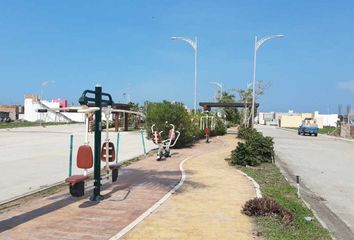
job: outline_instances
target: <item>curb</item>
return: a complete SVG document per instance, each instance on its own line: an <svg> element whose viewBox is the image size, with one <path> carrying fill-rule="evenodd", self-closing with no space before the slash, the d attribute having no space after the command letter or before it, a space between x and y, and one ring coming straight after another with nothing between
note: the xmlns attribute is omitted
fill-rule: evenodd
<svg viewBox="0 0 354 240"><path fill-rule="evenodd" d="M262 195L259 184L251 177L247 175L247 174L242 171L238 169L236 170L242 175L246 177L251 181L254 186L256 194L256 198L262 198Z"/></svg>
<svg viewBox="0 0 354 240"><path fill-rule="evenodd" d="M186 178L186 175L183 166L186 161L194 157L195 156L190 156L185 159L180 163L179 167L182 174L181 178L178 184L166 194L157 202L132 222L115 235L108 240L118 240L130 231L141 222L160 207L165 201L169 199L171 195L175 193L183 184Z"/></svg>

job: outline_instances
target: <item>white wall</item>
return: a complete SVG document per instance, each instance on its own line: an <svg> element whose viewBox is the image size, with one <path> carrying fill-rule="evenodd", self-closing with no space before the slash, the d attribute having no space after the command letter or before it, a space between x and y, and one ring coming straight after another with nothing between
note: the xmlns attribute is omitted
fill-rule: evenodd
<svg viewBox="0 0 354 240"><path fill-rule="evenodd" d="M78 122L84 122L85 120L85 113L63 112L56 111L58 112L49 111L45 113L38 113L37 110L40 109L44 109L46 108L42 105L43 104L49 108L60 108L59 103L54 102L50 102L43 100L42 104L38 102L30 98L26 98L28 99L25 99L24 108L24 114L23 119L27 121L31 121L32 122L41 120L44 122L69 122L67 121L69 120L62 116L64 115L69 118L73 121Z"/></svg>
<svg viewBox="0 0 354 240"><path fill-rule="evenodd" d="M322 117L323 121L323 126L330 126L335 127L337 126L338 114L318 114L319 117Z"/></svg>

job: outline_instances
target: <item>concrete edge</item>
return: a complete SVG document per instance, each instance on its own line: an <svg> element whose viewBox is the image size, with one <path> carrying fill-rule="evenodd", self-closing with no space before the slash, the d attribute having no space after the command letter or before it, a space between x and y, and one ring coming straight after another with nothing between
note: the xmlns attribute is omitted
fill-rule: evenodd
<svg viewBox="0 0 354 240"><path fill-rule="evenodd" d="M254 186L256 194L257 199L258 198L262 198L262 195L259 184L251 177L242 171L238 169L236 170L242 175L246 177L251 181Z"/></svg>
<svg viewBox="0 0 354 240"><path fill-rule="evenodd" d="M190 156L185 159L180 163L179 167L182 174L181 178L178 184L166 194L157 202L143 213L137 218L132 222L120 231L115 235L110 238L109 240L118 240L129 232L141 222L160 207L165 201L169 199L171 195L175 193L183 184L186 178L186 175L183 166L186 161L194 157L195 156Z"/></svg>

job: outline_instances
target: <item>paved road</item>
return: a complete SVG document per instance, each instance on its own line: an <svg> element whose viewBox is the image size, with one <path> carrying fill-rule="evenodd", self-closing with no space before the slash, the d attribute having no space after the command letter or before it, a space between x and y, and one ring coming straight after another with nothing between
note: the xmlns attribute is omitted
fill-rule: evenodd
<svg viewBox="0 0 354 240"><path fill-rule="evenodd" d="M346 141L333 138L326 136L311 137L307 136L298 136L297 132L289 131L273 127L263 126L258 127L265 135L274 137L276 155L279 157L280 164L288 173L290 178L294 178L295 175L299 175L301 179L301 185L305 185L308 195L310 204L318 213L331 230L336 231L335 236L339 239L354 239L354 209L353 205L354 197L354 142ZM347 235L341 236L341 232L346 232Z"/></svg>
<svg viewBox="0 0 354 240"><path fill-rule="evenodd" d="M84 143L84 124L76 124L74 125L68 125L41 127L36 127L18 128L9 130L5 129L0 130L0 202L53 184L62 181L68 176L69 154L69 146L70 134L74 134L73 161L73 174L83 172L76 168L76 153L79 145ZM124 161L143 154L143 147L140 132L120 132L119 161ZM151 141L145 140L148 151L155 147ZM110 136L111 141L116 142L117 133L112 133ZM90 134L90 139L91 145L93 148L93 134ZM105 134L102 134L102 142L105 138Z"/></svg>

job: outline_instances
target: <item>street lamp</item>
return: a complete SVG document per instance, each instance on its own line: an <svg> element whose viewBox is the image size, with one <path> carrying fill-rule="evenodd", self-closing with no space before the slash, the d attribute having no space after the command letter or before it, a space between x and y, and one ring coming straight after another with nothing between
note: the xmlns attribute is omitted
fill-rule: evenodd
<svg viewBox="0 0 354 240"><path fill-rule="evenodd" d="M123 96L126 100L127 98L127 100L128 105L131 101L131 97L129 93L123 93Z"/></svg>
<svg viewBox="0 0 354 240"><path fill-rule="evenodd" d="M195 76L194 87L194 111L196 114L197 104L197 61L198 51L197 42L197 38L196 36L194 42L192 39L181 37L171 37L172 40L179 40L183 41L187 43L194 49L195 53L195 71L194 78Z"/></svg>
<svg viewBox="0 0 354 240"><path fill-rule="evenodd" d="M222 96L223 88L222 83L216 82L211 82L209 83L217 85L220 89L220 99Z"/></svg>
<svg viewBox="0 0 354 240"><path fill-rule="evenodd" d="M251 111L252 117L252 128L254 123L255 104L255 90L256 72L256 63L257 51L260 47L262 44L271 39L276 38L282 38L286 36L284 35L269 35L264 37L259 40L257 40L257 36L255 36L254 55L254 62L253 77L253 81L252 106L252 113Z"/></svg>
<svg viewBox="0 0 354 240"><path fill-rule="evenodd" d="M45 81L41 83L41 93L40 100L43 101L43 97L44 87L48 86L50 83L53 84L56 82L53 80L49 80L51 81Z"/></svg>

